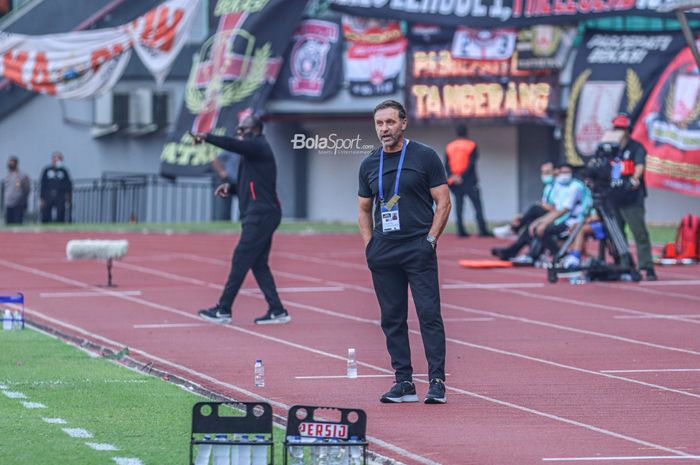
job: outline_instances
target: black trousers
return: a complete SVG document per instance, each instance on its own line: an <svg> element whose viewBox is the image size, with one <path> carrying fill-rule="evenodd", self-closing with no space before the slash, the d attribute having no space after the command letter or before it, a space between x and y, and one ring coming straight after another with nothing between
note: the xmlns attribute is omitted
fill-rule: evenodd
<svg viewBox="0 0 700 465"><path fill-rule="evenodd" d="M54 222L61 223L65 222L66 205L65 201L57 200L47 200L41 212L41 219L42 223L49 223ZM53 212L54 208L56 211L56 220L53 219Z"/></svg>
<svg viewBox="0 0 700 465"><path fill-rule="evenodd" d="M248 216L243 220L240 239L233 253L231 269L218 305L226 309L231 309L242 284L249 270L252 270L255 279L264 295L270 310L282 310L283 306L279 298L274 280L268 263L273 234L281 222L281 214L276 212L265 215Z"/></svg>
<svg viewBox="0 0 700 465"><path fill-rule="evenodd" d="M484 235L488 234L488 230L484 216L480 190L478 184L464 184L450 189L455 197L455 206L457 231L458 235L467 235L463 222L464 196L469 197L474 209L477 223L480 234Z"/></svg>
<svg viewBox="0 0 700 465"><path fill-rule="evenodd" d="M374 235L366 250L367 260L381 312L381 324L397 382L412 380L413 373L407 320L408 316L408 287L410 287L417 313L430 379L445 379L445 334L440 305L437 259L436 253L424 237L404 241L384 239Z"/></svg>
<svg viewBox="0 0 700 465"><path fill-rule="evenodd" d="M6 207L5 214L5 224L22 224L24 219L24 215L25 207L23 206L17 206L13 207Z"/></svg>
<svg viewBox="0 0 700 465"><path fill-rule="evenodd" d="M547 210L539 205L535 204L530 207L523 215L520 222L520 233L517 239L509 246L503 249L503 258L508 259L517 256L521 249L527 245L531 244L532 240L528 231L528 226L536 219L546 214Z"/></svg>

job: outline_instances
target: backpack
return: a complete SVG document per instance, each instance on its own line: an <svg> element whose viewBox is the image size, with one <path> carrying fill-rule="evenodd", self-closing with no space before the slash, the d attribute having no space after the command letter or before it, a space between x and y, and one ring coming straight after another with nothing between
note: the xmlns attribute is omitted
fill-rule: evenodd
<svg viewBox="0 0 700 465"><path fill-rule="evenodd" d="M683 217L677 230L675 242L670 242L665 245L663 257L670 259L676 259L681 262L690 263L697 261L700 257L700 221L696 215L688 214Z"/></svg>

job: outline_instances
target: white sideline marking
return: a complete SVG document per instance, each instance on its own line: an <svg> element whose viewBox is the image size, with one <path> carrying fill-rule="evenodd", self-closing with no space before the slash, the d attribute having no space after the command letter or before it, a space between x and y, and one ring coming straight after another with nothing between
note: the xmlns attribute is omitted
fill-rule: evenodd
<svg viewBox="0 0 700 465"><path fill-rule="evenodd" d="M700 314L678 314L674 315L645 315L641 316L631 315L617 315L613 317L616 319L662 319L670 317L679 318L700 318Z"/></svg>
<svg viewBox="0 0 700 465"><path fill-rule="evenodd" d="M308 376L295 376L295 379L351 379L344 375L310 375ZM396 375L384 374L376 374L372 375L358 375L357 378L392 378ZM420 377L427 378L429 374L413 374L412 377ZM450 374L446 374L446 377L451 375Z"/></svg>
<svg viewBox="0 0 700 465"><path fill-rule="evenodd" d="M137 458L136 458L135 458L113 457L112 460L118 465L143 465L143 463Z"/></svg>
<svg viewBox="0 0 700 465"><path fill-rule="evenodd" d="M443 318L443 322L483 322L494 321L494 318L480 318L476 317L472 318L464 317L466 318ZM410 323L415 323L420 320L411 318L407 320Z"/></svg>
<svg viewBox="0 0 700 465"><path fill-rule="evenodd" d="M646 281L641 282L638 284L645 286L666 286L664 285L672 286L695 285L700 284L700 280L662 280L660 281L656 281L652 282Z"/></svg>
<svg viewBox="0 0 700 465"><path fill-rule="evenodd" d="M93 434L86 430L81 428L63 428L62 430L71 437L76 438L92 438Z"/></svg>
<svg viewBox="0 0 700 465"><path fill-rule="evenodd" d="M628 370L605 370L599 372L603 373L642 373L665 372L700 372L700 369L692 368L688 369L650 369Z"/></svg>
<svg viewBox="0 0 700 465"><path fill-rule="evenodd" d="M119 449L113 445L112 444L104 443L100 443L86 442L85 444L89 447L95 450L102 451L118 451Z"/></svg>
<svg viewBox="0 0 700 465"><path fill-rule="evenodd" d="M86 291L82 292L44 292L40 293L40 298L65 298L88 297L105 297L107 296L99 292L93 291ZM142 295L142 291L138 290L134 290L130 291L114 291L115 293L125 295L138 296Z"/></svg>
<svg viewBox="0 0 700 465"><path fill-rule="evenodd" d="M497 289L520 288L540 288L544 287L544 283L457 283L455 284L444 284L440 287L443 289Z"/></svg>
<svg viewBox="0 0 700 465"><path fill-rule="evenodd" d="M21 402L24 407L28 409L40 409L47 408L44 404L37 402L33 402L23 401Z"/></svg>
<svg viewBox="0 0 700 465"><path fill-rule="evenodd" d="M9 398L18 399L26 399L27 397L24 393L12 391L9 391L3 390L2 393Z"/></svg>
<svg viewBox="0 0 700 465"><path fill-rule="evenodd" d="M2 384L0 384L0 390L4 390L9 388L6 385Z"/></svg>
<svg viewBox="0 0 700 465"><path fill-rule="evenodd" d="M596 461L629 460L676 460L680 459L687 460L700 460L700 456L694 456L690 455L688 456L630 456L608 457L582 457L560 458L543 458L542 461Z"/></svg>
<svg viewBox="0 0 700 465"><path fill-rule="evenodd" d="M42 420L47 423L52 424L67 424L67 421L61 418L50 418L42 417Z"/></svg>
<svg viewBox="0 0 700 465"><path fill-rule="evenodd" d="M208 326L208 323L181 323L177 324L173 323L174 324L137 324L133 325L133 329L147 329L174 328L197 327Z"/></svg>
<svg viewBox="0 0 700 465"><path fill-rule="evenodd" d="M317 287L283 287L277 288L278 292L283 293L301 293L324 292L341 292L345 290L345 288L341 286L319 286ZM256 288L249 288L247 289L242 289L241 292L247 294L261 294L260 289Z"/></svg>
<svg viewBox="0 0 700 465"><path fill-rule="evenodd" d="M692 456L685 452L580 422L516 404L450 386L445 386L448 390L531 414L616 438L632 443L682 456ZM279 408L290 409L289 405L264 397L240 387L223 381L190 368L170 361L141 350L133 348L133 351L152 360L196 376L199 378L241 393L249 397L267 402ZM229 326L221 326L231 330L258 337L326 357L339 360L346 360L345 356L337 355L275 337L258 333L244 328ZM122 344L79 327L48 316L36 310L28 310L44 319L117 347L124 346ZM393 452L427 465L439 465L435 462L374 437L368 436L369 440ZM142 300L142 304L151 307L167 309L171 312L179 313L188 318L197 318L196 316L165 306ZM386 374L394 375L392 371L378 366L358 361L358 366L364 366ZM418 378L417 382L426 383L428 382ZM589 370L577 369L583 371Z"/></svg>

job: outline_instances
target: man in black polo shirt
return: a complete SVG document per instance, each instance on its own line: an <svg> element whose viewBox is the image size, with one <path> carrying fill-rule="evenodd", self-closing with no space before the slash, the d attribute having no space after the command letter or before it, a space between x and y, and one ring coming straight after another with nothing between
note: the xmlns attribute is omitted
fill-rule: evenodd
<svg viewBox="0 0 700 465"><path fill-rule="evenodd" d="M418 317L429 370L430 387L425 397L425 403L445 403L445 335L440 306L436 245L448 219L451 206L445 171L440 159L434 150L418 142L404 138L407 122L405 109L399 102L388 100L379 104L374 110L375 129L380 140L382 147L371 152L361 165L359 173L359 227L365 246L367 260L381 311L381 323L395 376L396 384L379 399L384 403L416 402L418 398L413 382L407 318L408 312L408 287L410 286Z"/></svg>
<svg viewBox="0 0 700 465"><path fill-rule="evenodd" d="M241 236L232 258L231 270L218 303L214 307L197 312L201 317L207 320L219 323L227 323L231 321L231 311L233 303L247 273L251 270L267 301L268 310L265 315L254 320L256 324L267 324L288 323L291 318L280 301L268 263L273 234L281 222L281 209L276 190L276 177L277 169L273 153L266 139L262 133L262 123L258 118L247 116L237 129L235 138L205 134L192 135L195 143L206 142L228 151L240 154L241 160L238 175L238 188L239 210L242 227ZM227 197L232 187L227 183L223 183L215 191L216 195Z"/></svg>

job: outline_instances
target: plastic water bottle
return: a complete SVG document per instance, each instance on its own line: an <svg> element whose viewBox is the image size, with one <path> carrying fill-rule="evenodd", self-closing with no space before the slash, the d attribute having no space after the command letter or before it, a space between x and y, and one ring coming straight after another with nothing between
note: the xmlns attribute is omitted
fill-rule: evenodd
<svg viewBox="0 0 700 465"><path fill-rule="evenodd" d="M331 440L335 445L329 447L329 451L330 465L348 465L348 454L347 447L340 445L340 440L336 439Z"/></svg>
<svg viewBox="0 0 700 465"><path fill-rule="evenodd" d="M328 447L323 445L319 446L311 446L311 463L315 465L329 465L328 458ZM319 443L324 443L324 439L319 438L314 442Z"/></svg>
<svg viewBox="0 0 700 465"><path fill-rule="evenodd" d="M21 313L17 310L16 309L13 313L13 322L12 320L13 325L13 329L20 330L22 329L23 324L22 317Z"/></svg>
<svg viewBox="0 0 700 465"><path fill-rule="evenodd" d="M211 453L212 445L210 444L198 444L197 454L195 458L194 465L209 465L209 461ZM208 441L212 439L209 435L204 435L203 440Z"/></svg>
<svg viewBox="0 0 700 465"><path fill-rule="evenodd" d="M347 378L357 378L357 365L355 348L348 348L347 365Z"/></svg>
<svg viewBox="0 0 700 465"><path fill-rule="evenodd" d="M237 444L235 444L231 446L231 453L230 460L231 458L230 464L233 465L238 465L239 461L239 450L241 446ZM235 442L237 442L241 441L241 435L239 434L233 434L231 439Z"/></svg>
<svg viewBox="0 0 700 465"><path fill-rule="evenodd" d="M13 328L13 319L11 311L9 309L5 309L3 315L3 330L12 330Z"/></svg>
<svg viewBox="0 0 700 465"><path fill-rule="evenodd" d="M230 453L231 447L225 444L218 445L212 445L213 465L230 465ZM217 434L215 437L215 441L220 441L222 442L227 440L227 435L223 434Z"/></svg>
<svg viewBox="0 0 700 465"><path fill-rule="evenodd" d="M290 465L304 465L304 446L299 436L288 436L288 442L290 443L289 448L289 453L291 457ZM291 445L296 443L300 445Z"/></svg>
<svg viewBox="0 0 700 465"><path fill-rule="evenodd" d="M267 462L268 454L268 445L253 445L252 448L252 465L268 465L268 460ZM255 442L265 442L265 435L255 435Z"/></svg>
<svg viewBox="0 0 700 465"><path fill-rule="evenodd" d="M251 465L251 445L241 444L238 448L239 453L238 454L238 465ZM241 440L245 442L251 441L249 435L242 435Z"/></svg>
<svg viewBox="0 0 700 465"><path fill-rule="evenodd" d="M350 455L349 465L361 465L362 461L362 447L358 445L354 446L349 446L349 457ZM358 437L354 436L350 437L350 442L359 442Z"/></svg>
<svg viewBox="0 0 700 465"><path fill-rule="evenodd" d="M254 373L255 383L255 387L264 387L265 385L264 368L262 360L258 359L255 363Z"/></svg>

